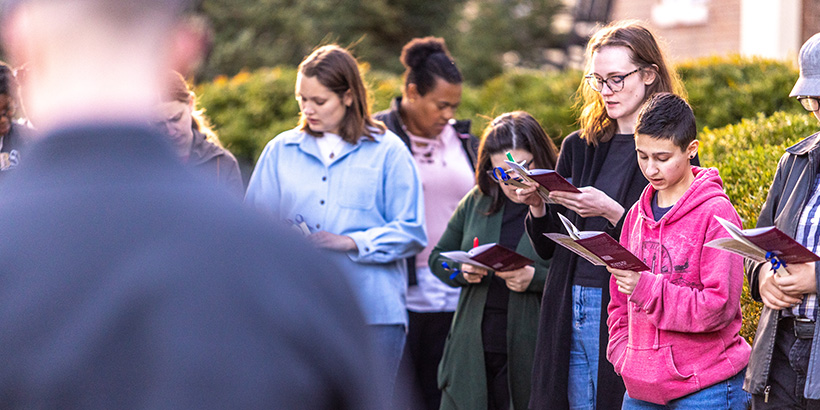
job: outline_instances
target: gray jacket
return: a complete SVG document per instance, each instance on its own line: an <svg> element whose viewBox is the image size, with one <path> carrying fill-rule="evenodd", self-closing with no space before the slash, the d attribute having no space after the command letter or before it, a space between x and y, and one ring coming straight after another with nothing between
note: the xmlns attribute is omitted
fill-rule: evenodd
<svg viewBox="0 0 820 410"><path fill-rule="evenodd" d="M237 161L231 152L226 149L211 143L202 132L194 129L194 135L188 163L192 168L202 173L206 179L213 181L227 189L241 199L244 195L245 190L243 181Z"/></svg>
<svg viewBox="0 0 820 410"><path fill-rule="evenodd" d="M757 222L757 227L775 226L794 238L801 213L812 191L820 158L820 133L815 133L787 149L778 164L775 176ZM777 328L779 313L764 306L760 318L744 383L744 389L753 394L760 395L764 394L769 383L768 377ZM820 320L815 325L815 336L813 340L804 395L807 399L820 399L820 336ZM762 263L746 260L746 268L752 296L756 301L761 301L759 290L758 274ZM815 273L820 284L820 263L817 263Z"/></svg>

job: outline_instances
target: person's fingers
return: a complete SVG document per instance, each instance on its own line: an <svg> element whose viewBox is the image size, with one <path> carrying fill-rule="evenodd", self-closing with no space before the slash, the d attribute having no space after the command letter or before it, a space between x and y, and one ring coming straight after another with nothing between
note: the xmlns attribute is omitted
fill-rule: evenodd
<svg viewBox="0 0 820 410"><path fill-rule="evenodd" d="M761 298L769 307L773 307L777 309L789 308L794 305L801 302L801 299L784 293L775 287L769 287L761 292Z"/></svg>

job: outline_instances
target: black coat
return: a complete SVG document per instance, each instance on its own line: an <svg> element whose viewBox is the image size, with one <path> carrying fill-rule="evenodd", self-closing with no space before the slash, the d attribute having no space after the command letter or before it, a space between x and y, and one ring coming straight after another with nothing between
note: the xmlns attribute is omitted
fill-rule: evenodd
<svg viewBox="0 0 820 410"><path fill-rule="evenodd" d="M580 231L585 229L586 219L561 206L550 205L544 218L532 218L531 213L526 220L527 231L535 249L543 259L553 258L542 298L538 337L533 372L533 385L529 409L569 409L567 396L571 334L572 330L572 288L578 256L542 235L546 232L565 232L556 214L562 212ZM612 142L600 143L597 147L587 144L576 131L563 141L556 170L559 174L571 180L576 187L592 186L601 171ZM597 395L596 402L597 410L620 409L625 389L621 378L615 373L613 365L606 359L606 349L608 337L607 318L607 308L610 298L609 289L606 285L602 290L602 298ZM637 200L648 183L641 172L636 159L625 169L621 171L622 179L616 200L627 212ZM614 238L619 239L623 221L623 215L616 226L608 225L606 232ZM604 267L596 267L604 275L609 275ZM698 164L697 156L692 163Z"/></svg>
<svg viewBox="0 0 820 410"><path fill-rule="evenodd" d="M246 210L227 191L215 192L212 182L195 176L178 162L165 138L137 126L81 126L53 133L31 148L25 164L1 182L0 214L4 215L5 239L0 246L0 399L3 408L121 409L126 408L224 409L228 408L384 409L372 395L378 390L363 320L344 275L303 241Z"/></svg>

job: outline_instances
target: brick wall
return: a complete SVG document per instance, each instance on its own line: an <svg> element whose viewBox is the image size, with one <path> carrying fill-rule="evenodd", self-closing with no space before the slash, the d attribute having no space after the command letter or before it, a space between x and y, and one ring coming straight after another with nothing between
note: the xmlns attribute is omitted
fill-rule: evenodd
<svg viewBox="0 0 820 410"><path fill-rule="evenodd" d="M801 44L806 40L816 33L820 32L820 0L803 0L803 24L801 32Z"/></svg>
<svg viewBox="0 0 820 410"><path fill-rule="evenodd" d="M723 55L740 52L740 14L741 0L713 0L706 3L708 17L705 23L691 26L659 27L651 21L651 11L653 6L659 3L659 0L614 0L611 20L628 19L637 19L646 22L649 27L667 43L667 51L670 59L677 61L718 54ZM803 0L816 3L820 0Z"/></svg>

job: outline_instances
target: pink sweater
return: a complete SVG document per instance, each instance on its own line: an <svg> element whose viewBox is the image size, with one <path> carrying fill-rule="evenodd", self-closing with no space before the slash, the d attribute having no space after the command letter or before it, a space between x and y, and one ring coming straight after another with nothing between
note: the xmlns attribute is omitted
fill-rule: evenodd
<svg viewBox="0 0 820 410"><path fill-rule="evenodd" d="M748 363L751 348L738 333L741 326L740 296L743 282L743 262L740 256L703 246L706 242L729 235L712 216L717 214L741 227L740 219L722 188L722 182L716 169L691 167L696 179L683 196L660 221L653 221L651 200L655 192L651 185L647 186L640 199L628 212L621 235L621 244L638 256L651 268L651 272L643 272L633 294L628 296L618 291L614 278L610 280L611 300L608 307L609 340L607 358L622 377L630 397L658 404L664 404L727 379L741 371Z"/></svg>

